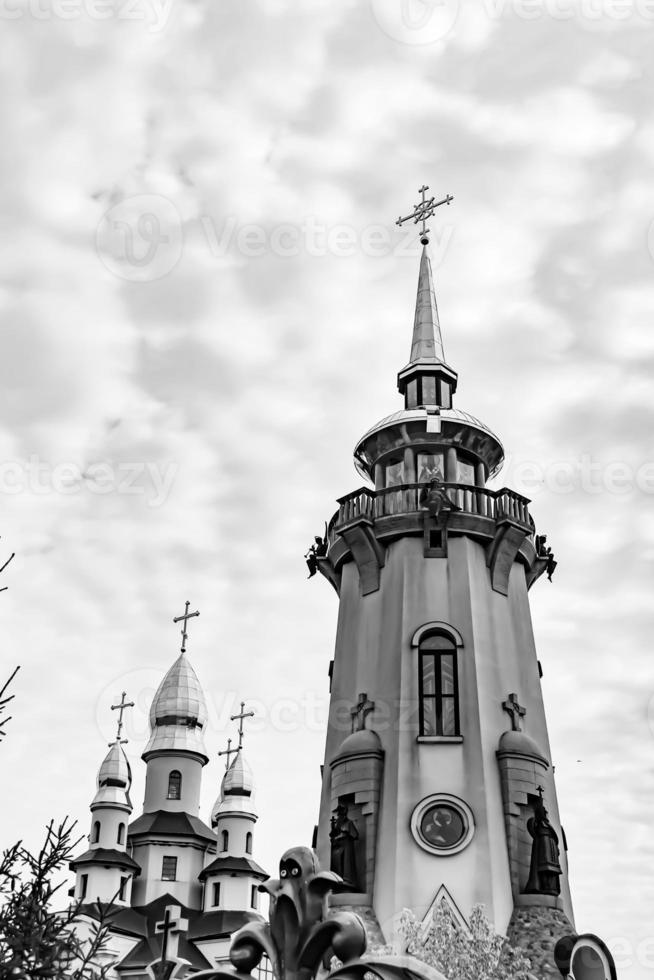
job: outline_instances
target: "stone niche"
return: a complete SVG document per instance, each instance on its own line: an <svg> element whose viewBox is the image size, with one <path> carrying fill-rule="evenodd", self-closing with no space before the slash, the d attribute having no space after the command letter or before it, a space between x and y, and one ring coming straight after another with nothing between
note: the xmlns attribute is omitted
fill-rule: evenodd
<svg viewBox="0 0 654 980"><path fill-rule="evenodd" d="M373 885L378 820L383 770L384 753L378 734L371 730L364 729L353 733L346 738L331 763L331 811L333 816L339 804L346 805L348 812L348 817L356 826L359 835L354 847L357 877L357 893L371 901Z"/></svg>
<svg viewBox="0 0 654 980"><path fill-rule="evenodd" d="M528 818L533 815L533 804L539 797L537 788L543 781L550 767L549 763L533 740L522 731L507 731L501 736L497 753L501 782L513 897L516 904L560 904L552 899L546 902L547 896L524 896L523 891L529 876L532 846L533 841L527 829Z"/></svg>

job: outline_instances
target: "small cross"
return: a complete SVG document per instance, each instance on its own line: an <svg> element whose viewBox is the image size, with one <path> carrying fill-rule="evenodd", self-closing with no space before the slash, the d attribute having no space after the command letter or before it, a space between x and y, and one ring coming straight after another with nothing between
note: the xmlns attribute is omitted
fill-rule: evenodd
<svg viewBox="0 0 654 980"><path fill-rule="evenodd" d="M433 196L428 199L426 197L426 191L429 189L427 185L423 185L419 190L422 199L418 204L414 205L413 213L399 218L396 224L401 227L404 222L413 220L414 225L422 221L421 236L421 242L424 246L429 243L429 231L426 227L426 220L433 216L435 209L443 204L448 204L453 200L453 196L449 195L437 202Z"/></svg>
<svg viewBox="0 0 654 980"><path fill-rule="evenodd" d="M254 717L254 711L244 712L245 702L240 703L241 710L240 713L229 717L233 721L239 719L239 727L238 731L239 737L238 751L242 748L243 728L243 720L248 717Z"/></svg>
<svg viewBox="0 0 654 980"><path fill-rule="evenodd" d="M163 933L161 957L160 962L162 973L167 960L176 958L178 954L179 933L187 932L189 922L181 917L181 906L166 906L163 921L156 923L155 927L156 933Z"/></svg>
<svg viewBox="0 0 654 980"><path fill-rule="evenodd" d="M125 700L127 696L123 690L119 704L111 705L111 710L119 710L116 738L113 743L109 743L110 747L115 744L126 744L128 740L126 739L121 739L121 737L123 726L123 715L126 708L135 706L134 702L128 702Z"/></svg>
<svg viewBox="0 0 654 980"><path fill-rule="evenodd" d="M521 731L520 719L526 715L526 709L519 704L518 698L515 693L508 694L508 700L502 703L502 708L511 716L512 730L515 731Z"/></svg>
<svg viewBox="0 0 654 980"><path fill-rule="evenodd" d="M217 752L218 756L226 755L227 756L225 769L228 770L230 765L230 759L231 755L238 755L240 749L240 745L238 748L234 749L231 748L232 740L228 738L227 743L227 749Z"/></svg>
<svg viewBox="0 0 654 980"><path fill-rule="evenodd" d="M173 623L177 623L183 620L183 625L181 633L182 635L182 641L181 652L186 653L186 642L188 638L187 627L187 621L191 618L196 617L200 615L199 610L189 614L190 601L186 601L185 606L185 613L173 619Z"/></svg>
<svg viewBox="0 0 654 980"><path fill-rule="evenodd" d="M543 799L544 789L540 784L538 787L537 785L537 790L540 796L541 802Z"/></svg>
<svg viewBox="0 0 654 980"><path fill-rule="evenodd" d="M374 710L376 702L368 700L367 693L360 693L357 705L351 708L350 712L352 720L352 732L357 731L365 730L365 722L367 714Z"/></svg>

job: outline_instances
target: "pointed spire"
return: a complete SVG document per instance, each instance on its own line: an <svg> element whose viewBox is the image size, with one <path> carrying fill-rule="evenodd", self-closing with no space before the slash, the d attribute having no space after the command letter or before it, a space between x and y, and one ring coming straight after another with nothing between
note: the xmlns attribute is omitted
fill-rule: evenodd
<svg viewBox="0 0 654 980"><path fill-rule="evenodd" d="M422 252L418 282L413 334L410 359L410 364L427 361L445 362L444 352L439 320L431 263L426 244Z"/></svg>
<svg viewBox="0 0 654 980"><path fill-rule="evenodd" d="M411 411L422 407L451 409L453 396L457 386L457 374L446 362L444 352L430 258L426 243L422 252L419 273L410 359L398 375L398 389L405 397L405 408Z"/></svg>

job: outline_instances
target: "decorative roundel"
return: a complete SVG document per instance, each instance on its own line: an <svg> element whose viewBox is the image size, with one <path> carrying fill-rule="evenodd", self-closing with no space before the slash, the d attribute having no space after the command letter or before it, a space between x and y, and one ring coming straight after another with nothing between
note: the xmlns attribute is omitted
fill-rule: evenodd
<svg viewBox="0 0 654 980"><path fill-rule="evenodd" d="M415 840L423 849L433 854L445 856L457 853L465 848L472 838L475 828L473 815L469 806L463 801L449 794L439 793L425 798L415 807L411 819L411 830Z"/></svg>

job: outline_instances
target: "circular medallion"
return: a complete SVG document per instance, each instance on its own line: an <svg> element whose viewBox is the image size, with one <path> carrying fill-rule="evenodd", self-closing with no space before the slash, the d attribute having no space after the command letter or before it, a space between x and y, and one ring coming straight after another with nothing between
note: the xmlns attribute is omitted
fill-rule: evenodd
<svg viewBox="0 0 654 980"><path fill-rule="evenodd" d="M456 853L463 849L471 840L474 832L474 818L471 810L464 802L448 794L436 794L421 801L414 810L411 820L411 829L416 842L424 849L434 854L447 855Z"/></svg>

